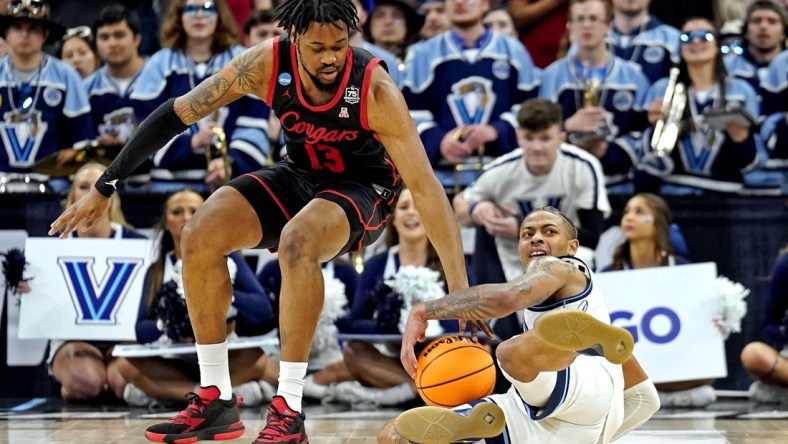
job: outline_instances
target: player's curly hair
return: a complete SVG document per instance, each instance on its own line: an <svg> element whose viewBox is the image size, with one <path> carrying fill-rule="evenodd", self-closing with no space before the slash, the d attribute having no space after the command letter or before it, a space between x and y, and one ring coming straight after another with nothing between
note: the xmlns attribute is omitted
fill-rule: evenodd
<svg viewBox="0 0 788 444"><path fill-rule="evenodd" d="M281 5L274 11L276 20L281 28L289 32L294 28L296 34L303 34L312 22L323 24L341 22L346 24L349 30L358 29L358 17L354 4L349 0L289 0Z"/></svg>

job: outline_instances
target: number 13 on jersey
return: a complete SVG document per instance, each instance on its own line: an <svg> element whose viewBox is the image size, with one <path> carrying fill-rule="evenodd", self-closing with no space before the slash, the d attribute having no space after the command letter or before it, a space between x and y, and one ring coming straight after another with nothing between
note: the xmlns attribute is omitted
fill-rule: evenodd
<svg viewBox="0 0 788 444"><path fill-rule="evenodd" d="M323 144L314 144L306 143L304 145L309 156L312 170L321 170L326 169L331 172L336 173L340 173L344 171L345 167L340 152L337 148Z"/></svg>

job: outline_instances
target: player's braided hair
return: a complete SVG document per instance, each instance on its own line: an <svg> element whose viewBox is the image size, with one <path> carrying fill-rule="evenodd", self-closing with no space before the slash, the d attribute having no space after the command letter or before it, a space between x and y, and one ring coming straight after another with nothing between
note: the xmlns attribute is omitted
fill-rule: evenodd
<svg viewBox="0 0 788 444"><path fill-rule="evenodd" d="M354 4L349 0L289 0L278 7L275 11L275 18L281 27L288 32L294 27L296 34L303 34L312 22L323 24L333 24L339 21L345 23L349 30L358 28L358 17Z"/></svg>

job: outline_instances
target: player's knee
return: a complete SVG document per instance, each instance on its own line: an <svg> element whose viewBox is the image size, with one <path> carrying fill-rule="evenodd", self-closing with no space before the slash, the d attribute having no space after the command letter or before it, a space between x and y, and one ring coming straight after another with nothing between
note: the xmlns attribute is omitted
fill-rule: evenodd
<svg viewBox="0 0 788 444"><path fill-rule="evenodd" d="M201 251L204 246L205 237L200 235L200 229L199 225L189 221L183 228L181 236L181 246L183 255L191 255Z"/></svg>
<svg viewBox="0 0 788 444"><path fill-rule="evenodd" d="M278 249L280 265L284 267L293 267L298 266L298 263L303 260L312 260L317 261L317 257L315 245L317 241L314 239L314 235L300 227L287 224L283 229L281 235Z"/></svg>
<svg viewBox="0 0 788 444"><path fill-rule="evenodd" d="M503 369L508 371L510 369L515 365L515 358L516 346L512 341L508 340L503 342L496 347L495 353L499 366Z"/></svg>
<svg viewBox="0 0 788 444"><path fill-rule="evenodd" d="M747 371L757 374L763 374L769 372L773 365L777 354L775 350L771 349L768 345L760 342L753 342L745 346L740 355L741 362Z"/></svg>
<svg viewBox="0 0 788 444"><path fill-rule="evenodd" d="M206 254L213 256L219 255L224 256L230 253L222 241L222 239L215 230L211 230L204 224L194 219L192 219L186 223L183 229L181 237L181 247L184 258L188 256L192 259L195 255Z"/></svg>

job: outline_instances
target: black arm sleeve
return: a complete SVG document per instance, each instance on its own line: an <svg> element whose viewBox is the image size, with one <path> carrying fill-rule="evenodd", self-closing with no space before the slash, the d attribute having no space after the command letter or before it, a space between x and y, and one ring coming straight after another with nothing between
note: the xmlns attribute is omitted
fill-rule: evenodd
<svg viewBox="0 0 788 444"><path fill-rule="evenodd" d="M183 123L174 111L173 107L174 99L169 99L152 112L143 122L108 168L98 180L95 185L96 190L106 197L110 197L115 191L117 182L126 178L141 164L173 138L182 133L190 127Z"/></svg>
<svg viewBox="0 0 788 444"><path fill-rule="evenodd" d="M604 228L604 215L601 211L593 209L578 209L578 217L580 221L580 227L578 227L578 237L581 245L594 249L595 249L597 245Z"/></svg>

